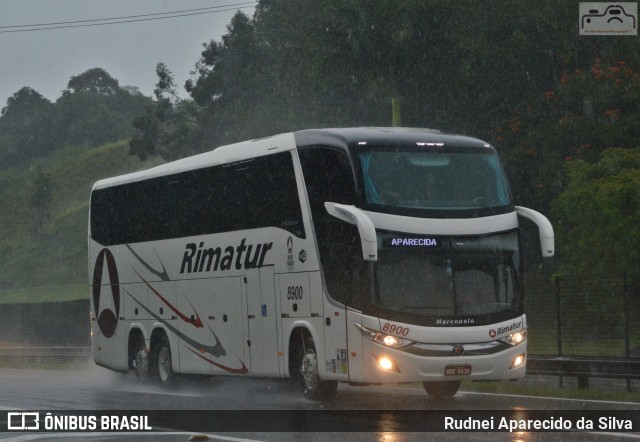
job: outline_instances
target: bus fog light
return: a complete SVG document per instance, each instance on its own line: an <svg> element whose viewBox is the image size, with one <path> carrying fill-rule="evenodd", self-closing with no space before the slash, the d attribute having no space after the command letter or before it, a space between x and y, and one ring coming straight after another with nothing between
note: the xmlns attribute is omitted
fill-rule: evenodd
<svg viewBox="0 0 640 442"><path fill-rule="evenodd" d="M513 359L512 363L511 368L515 368L521 365L525 362L525 356L524 354L520 354Z"/></svg>
<svg viewBox="0 0 640 442"><path fill-rule="evenodd" d="M396 364L393 360L388 357L384 356L381 356L376 358L377 363L380 368L386 371L397 372L395 373L400 373L400 371Z"/></svg>

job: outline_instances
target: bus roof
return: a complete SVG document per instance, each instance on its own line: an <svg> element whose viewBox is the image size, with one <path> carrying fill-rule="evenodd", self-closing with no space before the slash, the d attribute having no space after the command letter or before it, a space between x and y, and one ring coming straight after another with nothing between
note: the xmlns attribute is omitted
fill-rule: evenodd
<svg viewBox="0 0 640 442"><path fill-rule="evenodd" d="M362 127L360 128L345 128L311 129L288 133L222 146L207 152L168 163L146 170L100 180L94 184L93 190L119 185L211 166L234 163L277 152L293 150L297 147L326 146L347 149L350 145L360 144L392 146L420 143L455 146L459 148L472 147L492 147L483 141L465 136L445 134L433 129L401 128L382 128Z"/></svg>
<svg viewBox="0 0 640 442"><path fill-rule="evenodd" d="M186 171L224 164L230 164L277 152L292 150L296 147L293 133L286 133L268 137L222 146L206 152L171 162L145 170L128 174L105 179L96 182L92 190L133 182L140 181L156 177L175 174Z"/></svg>
<svg viewBox="0 0 640 442"><path fill-rule="evenodd" d="M479 139L458 135L446 134L434 129L410 128L361 127L355 128L312 129L295 132L296 147L305 147L319 145L328 145L346 149L350 146L360 144L390 146L396 145L401 146L413 145L417 143L432 144L447 146L454 146L458 148L475 147L492 147L487 143Z"/></svg>

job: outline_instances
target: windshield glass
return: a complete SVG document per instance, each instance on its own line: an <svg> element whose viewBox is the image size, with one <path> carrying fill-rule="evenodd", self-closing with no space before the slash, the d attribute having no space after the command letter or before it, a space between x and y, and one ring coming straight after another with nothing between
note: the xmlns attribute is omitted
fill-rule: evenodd
<svg viewBox="0 0 640 442"><path fill-rule="evenodd" d="M371 302L374 307L393 313L431 318L472 317L495 315L513 311L521 306L521 295L519 277L520 262L517 231L477 237L410 236L406 234L378 233L379 256L375 268L375 285Z"/></svg>
<svg viewBox="0 0 640 442"><path fill-rule="evenodd" d="M415 216L483 216L513 210L509 190L497 155L493 149L471 149L444 151L407 149L381 150L363 150L359 152L358 159L363 185L366 204L371 210Z"/></svg>

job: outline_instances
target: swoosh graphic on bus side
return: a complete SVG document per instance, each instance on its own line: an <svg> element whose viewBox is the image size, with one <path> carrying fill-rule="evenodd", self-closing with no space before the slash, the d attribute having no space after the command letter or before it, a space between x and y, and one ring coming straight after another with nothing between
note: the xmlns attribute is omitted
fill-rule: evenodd
<svg viewBox="0 0 640 442"><path fill-rule="evenodd" d="M216 344L213 346L203 344L189 337L170 324L165 320L161 318L144 305L130 293L125 288L124 292L128 294L131 298L155 319L163 324L179 338L200 351L209 353L215 357L226 356L227 353L214 331L207 325L212 334L216 340Z"/></svg>
<svg viewBox="0 0 640 442"><path fill-rule="evenodd" d="M190 348L187 349L202 359L217 367L221 368L226 371L235 374L244 374L248 373L248 370L244 363L236 356L239 362L241 363L242 367L238 369L227 367L212 360L202 355Z"/></svg>
<svg viewBox="0 0 640 442"><path fill-rule="evenodd" d="M126 246L136 259L142 263L148 271L157 276L163 281L167 282L171 280L170 279L165 268L163 263L155 249L154 250L159 262L162 267L162 272L155 269L138 255L132 248L128 243Z"/></svg>
<svg viewBox="0 0 640 442"><path fill-rule="evenodd" d="M191 324L197 328L202 328L203 324L197 312L189 300L185 298L192 308L195 314L195 318L188 317L188 316L181 312L174 306L155 289L151 285L151 284L144 279L138 272L134 270L134 271L140 278L152 291L157 297L184 321Z"/></svg>

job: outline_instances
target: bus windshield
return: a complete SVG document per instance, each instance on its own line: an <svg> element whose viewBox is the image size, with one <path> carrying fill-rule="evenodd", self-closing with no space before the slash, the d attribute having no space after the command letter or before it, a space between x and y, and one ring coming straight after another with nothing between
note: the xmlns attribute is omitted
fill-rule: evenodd
<svg viewBox="0 0 640 442"><path fill-rule="evenodd" d="M375 286L371 302L373 307L397 314L427 317L450 317L498 315L521 307L520 273L520 260L518 250L518 236L516 231L504 233L475 237L410 236L406 234L378 233L379 254L374 276Z"/></svg>
<svg viewBox="0 0 640 442"><path fill-rule="evenodd" d="M402 149L398 148L392 150L384 149L360 149L357 154L364 192L365 202L370 210L412 216L432 216L453 217L484 216L513 210L509 189L496 152L489 148L473 148L453 150Z"/></svg>

